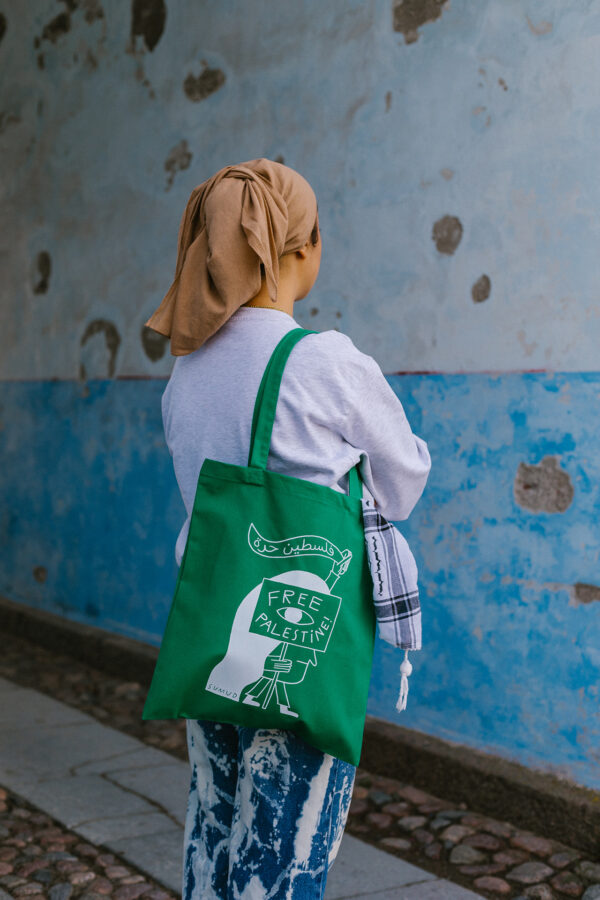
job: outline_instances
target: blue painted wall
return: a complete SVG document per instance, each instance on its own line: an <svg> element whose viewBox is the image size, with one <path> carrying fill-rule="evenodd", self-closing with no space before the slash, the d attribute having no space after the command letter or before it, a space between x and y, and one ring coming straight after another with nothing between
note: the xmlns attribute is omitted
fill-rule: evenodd
<svg viewBox="0 0 600 900"><path fill-rule="evenodd" d="M430 483L405 529L421 569L424 650L415 654L407 711L394 712L401 654L378 642L369 708L372 714L600 788L600 581L599 484L600 318L597 296L597 249L600 244L600 158L596 151L599 111L592 85L600 83L600 0L452 0L432 22L408 22L392 0L283 3L258 0L251 18L241 0L206 2L146 0L139 18L117 0L34 0L23 10L0 7L0 163L5 174L0 212L0 255L3 285L0 312L0 591L11 599L159 644L177 572L172 549L185 515L160 427L160 396L173 363L164 343L141 327L171 284L180 216L191 189L223 165L262 155L282 159L306 175L317 192L324 245L321 272L313 292L296 307L299 324L316 329L340 328L378 361L434 457Z"/></svg>
<svg viewBox="0 0 600 900"><path fill-rule="evenodd" d="M488 751L600 788L599 755L600 620L597 603L577 599L573 585L597 581L600 460L594 442L600 411L600 373L547 375L393 376L389 379L415 428L430 444L434 466L424 497L407 523L398 523L411 543L420 567L424 649L410 655L414 666L407 710L397 715L398 667L403 654L378 640L369 705L370 713L409 727ZM67 381L4 384L0 450L4 461L0 501L4 539L0 559L0 593L32 605L159 645L177 573L173 547L185 515L159 422L162 380L96 380L83 387ZM574 499L565 514L527 511L516 502L512 485L520 461L533 462L557 454L574 487Z"/></svg>

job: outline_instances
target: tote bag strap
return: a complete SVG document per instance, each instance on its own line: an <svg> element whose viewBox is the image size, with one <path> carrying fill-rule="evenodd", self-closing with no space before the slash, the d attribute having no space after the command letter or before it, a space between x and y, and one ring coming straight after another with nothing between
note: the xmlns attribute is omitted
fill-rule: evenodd
<svg viewBox="0 0 600 900"><path fill-rule="evenodd" d="M297 342L307 334L317 332L301 328L294 328L286 333L277 344L264 371L257 395L254 407L248 465L265 469L268 455L280 385L285 365L291 351Z"/></svg>
<svg viewBox="0 0 600 900"><path fill-rule="evenodd" d="M264 371L257 395L254 407L248 465L265 469L267 461L280 386L285 365L293 347L305 335L319 332L301 328L294 328L285 334L276 346ZM361 499L362 487L357 463L349 472L349 496Z"/></svg>
<svg viewBox="0 0 600 900"><path fill-rule="evenodd" d="M285 358L286 362L293 345L306 333L310 333L308 330L302 329L303 333L301 336L299 333L301 329L297 328L287 333L276 346L268 362L262 377L255 401L251 431L250 447L248 459L248 465L254 465L258 467L266 468L266 456L263 464L261 467L258 450L258 445L256 445L256 433L260 415L266 385L270 378L270 374L273 370L274 364L279 354L279 357L287 347ZM290 335L298 333L292 345L288 347L284 342L290 340ZM270 444L270 431L267 440L267 448ZM261 426L264 432L264 414Z"/></svg>
<svg viewBox="0 0 600 900"><path fill-rule="evenodd" d="M362 483L358 468L360 463L356 463L348 472L349 481L348 490L348 495L359 499L363 496Z"/></svg>

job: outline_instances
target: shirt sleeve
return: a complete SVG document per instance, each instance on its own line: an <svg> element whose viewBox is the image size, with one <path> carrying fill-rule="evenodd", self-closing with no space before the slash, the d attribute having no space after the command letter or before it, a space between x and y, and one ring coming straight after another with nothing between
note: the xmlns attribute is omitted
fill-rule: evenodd
<svg viewBox="0 0 600 900"><path fill-rule="evenodd" d="M340 427L343 438L363 453L360 468L362 478L383 516L390 521L407 519L423 492L431 466L431 460L426 442L413 433L401 403L374 359L358 350L348 337L351 347L344 368L349 389L345 393L345 403Z"/></svg>

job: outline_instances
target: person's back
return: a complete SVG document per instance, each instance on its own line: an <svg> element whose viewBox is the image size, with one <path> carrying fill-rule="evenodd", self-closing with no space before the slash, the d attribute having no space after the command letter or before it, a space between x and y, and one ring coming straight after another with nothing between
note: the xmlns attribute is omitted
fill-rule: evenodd
<svg viewBox="0 0 600 900"><path fill-rule="evenodd" d="M267 468L284 474L320 483L347 493L348 471L363 456L360 475L382 512L390 520L406 519L421 494L431 465L425 442L413 435L401 406L374 359L358 350L350 338L335 329L306 336L291 352L284 370L275 417ZM180 564L186 540L199 471L206 457L237 465L247 465L253 409L262 375L275 346L287 331L300 327L296 320L283 310L243 306L197 351L177 359L162 399L165 434L187 515L176 544L176 561Z"/></svg>

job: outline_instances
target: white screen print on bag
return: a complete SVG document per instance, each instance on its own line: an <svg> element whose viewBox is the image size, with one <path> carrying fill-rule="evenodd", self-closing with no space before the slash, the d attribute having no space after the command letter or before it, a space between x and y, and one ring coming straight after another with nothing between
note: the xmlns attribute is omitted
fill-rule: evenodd
<svg viewBox="0 0 600 900"><path fill-rule="evenodd" d="M318 665L317 653L326 653L343 598L331 592L339 577L346 572L352 557L351 550L342 550L323 536L306 534L278 540L267 540L251 522L248 532L248 543L253 552L265 558L291 558L317 556L331 561L331 570L325 579L308 570L295 569L264 579L247 594L238 606L233 622L226 654L211 672L205 689L235 701L267 709L269 705L278 706L281 713L295 717L299 715L291 707L287 686L300 684L304 679L309 667Z"/></svg>

